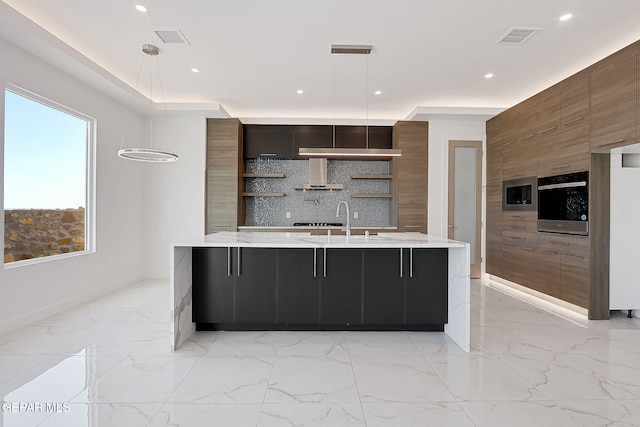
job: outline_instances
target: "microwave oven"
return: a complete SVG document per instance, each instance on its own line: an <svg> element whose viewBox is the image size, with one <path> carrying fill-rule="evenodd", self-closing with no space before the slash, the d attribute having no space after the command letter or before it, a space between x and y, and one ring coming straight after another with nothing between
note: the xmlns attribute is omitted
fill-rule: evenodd
<svg viewBox="0 0 640 427"><path fill-rule="evenodd" d="M537 210L537 199L538 195L537 188L537 177L528 177L511 180L503 181L502 211L533 211Z"/></svg>
<svg viewBox="0 0 640 427"><path fill-rule="evenodd" d="M538 231L568 234L588 235L589 182L588 171L538 178Z"/></svg>

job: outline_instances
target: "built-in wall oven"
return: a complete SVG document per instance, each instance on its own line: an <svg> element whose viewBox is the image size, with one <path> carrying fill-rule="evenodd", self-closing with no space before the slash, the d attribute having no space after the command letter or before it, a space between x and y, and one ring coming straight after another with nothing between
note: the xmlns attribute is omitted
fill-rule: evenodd
<svg viewBox="0 0 640 427"><path fill-rule="evenodd" d="M589 199L588 172L581 172L538 178L538 231L569 234L588 235L588 217Z"/></svg>

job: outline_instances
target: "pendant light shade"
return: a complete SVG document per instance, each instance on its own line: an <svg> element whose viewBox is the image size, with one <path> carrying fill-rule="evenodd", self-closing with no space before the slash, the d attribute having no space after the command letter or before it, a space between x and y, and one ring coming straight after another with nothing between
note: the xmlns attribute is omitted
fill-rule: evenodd
<svg viewBox="0 0 640 427"><path fill-rule="evenodd" d="M173 162L178 160L178 155L174 153L153 148L153 134L151 137L151 147L147 148L120 148L117 153L119 157L130 160L156 163ZM142 47L142 52L146 55L153 57L159 55L159 50L155 45L145 44ZM136 85L133 93L132 102L137 90L140 74L142 70L142 64L141 64L136 81ZM151 86L150 95L151 104L153 101L153 82L151 77L150 88ZM164 95L161 84L162 97L164 102ZM151 123L151 129L153 129L153 123ZM158 68L158 75L159 73L159 66Z"/></svg>

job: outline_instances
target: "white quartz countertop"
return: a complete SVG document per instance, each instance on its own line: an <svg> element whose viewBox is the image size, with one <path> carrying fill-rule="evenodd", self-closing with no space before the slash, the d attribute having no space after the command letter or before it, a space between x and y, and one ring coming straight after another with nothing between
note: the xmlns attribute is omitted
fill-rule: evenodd
<svg viewBox="0 0 640 427"><path fill-rule="evenodd" d="M173 247L265 247L348 248L456 248L465 247L466 243L414 232L398 233L380 233L376 235L367 236L359 235L348 238L344 235L313 235L309 233L281 232L241 232L223 232L215 233L174 243Z"/></svg>

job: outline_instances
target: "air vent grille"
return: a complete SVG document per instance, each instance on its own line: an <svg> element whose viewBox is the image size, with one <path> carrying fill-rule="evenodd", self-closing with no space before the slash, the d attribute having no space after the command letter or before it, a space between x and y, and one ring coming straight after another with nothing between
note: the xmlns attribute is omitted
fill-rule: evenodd
<svg viewBox="0 0 640 427"><path fill-rule="evenodd" d="M502 37L497 41L497 44L510 44L521 45L535 34L540 31L540 29L530 28L512 28Z"/></svg>
<svg viewBox="0 0 640 427"><path fill-rule="evenodd" d="M180 30L157 30L153 32L166 44L188 44L188 42Z"/></svg>

